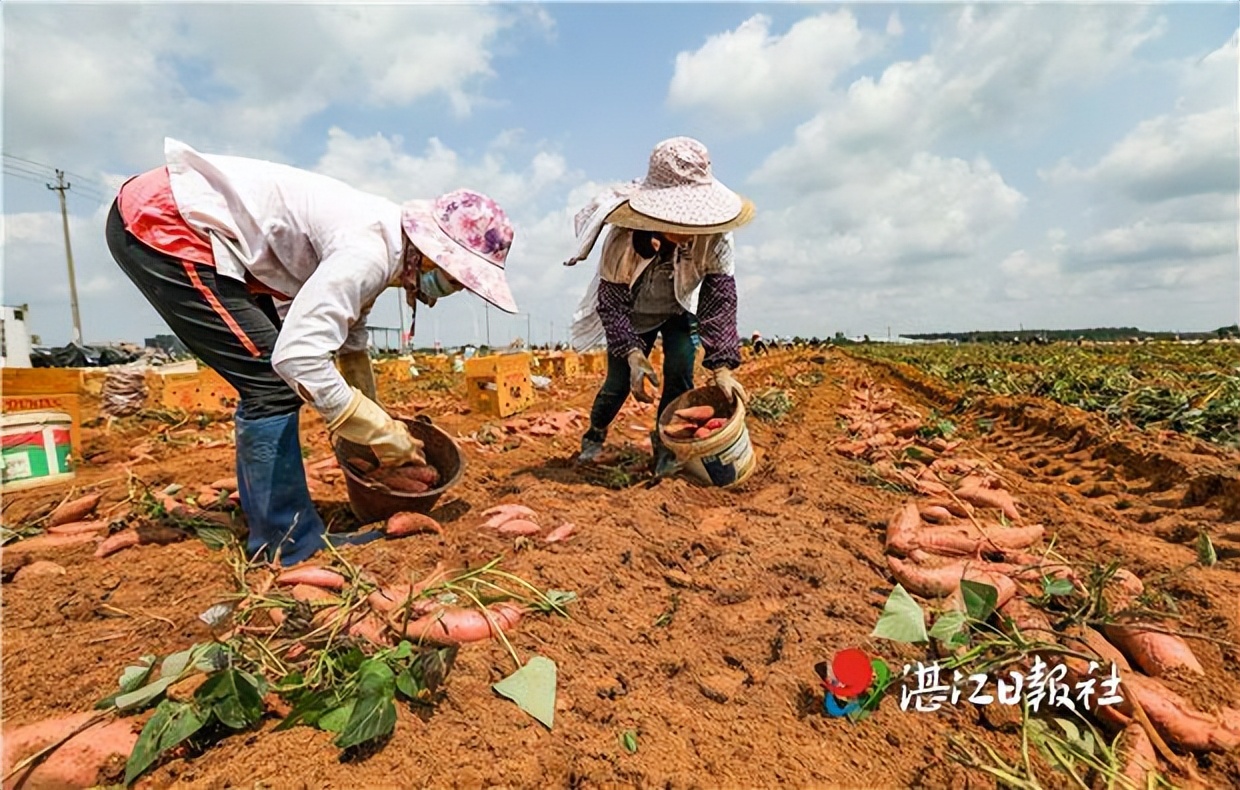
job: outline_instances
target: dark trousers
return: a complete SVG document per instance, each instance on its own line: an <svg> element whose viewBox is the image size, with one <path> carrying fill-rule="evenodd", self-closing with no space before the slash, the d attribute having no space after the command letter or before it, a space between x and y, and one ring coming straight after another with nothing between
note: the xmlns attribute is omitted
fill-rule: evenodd
<svg viewBox="0 0 1240 790"><path fill-rule="evenodd" d="M661 377L662 390L658 408L660 416L672 401L693 388L693 369L696 349L692 337L692 317L685 312L666 321L654 330L640 335L644 353L649 354L657 337L662 334L663 366ZM618 358L609 354L607 358L607 373L604 382L593 403L589 428L586 434L586 439L601 442L605 439L608 428L630 395L630 367L626 358Z"/></svg>
<svg viewBox="0 0 1240 790"><path fill-rule="evenodd" d="M304 402L272 368L271 357L281 324L271 298L252 295L243 283L227 277L217 277L214 268L171 257L153 250L127 231L114 201L106 226L106 239L112 256L184 345L236 389L240 398L236 416L252 420L296 413Z"/></svg>

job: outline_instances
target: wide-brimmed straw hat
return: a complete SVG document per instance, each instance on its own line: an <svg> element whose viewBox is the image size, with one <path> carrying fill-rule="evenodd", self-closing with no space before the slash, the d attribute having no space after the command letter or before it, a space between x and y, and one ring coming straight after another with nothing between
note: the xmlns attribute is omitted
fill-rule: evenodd
<svg viewBox="0 0 1240 790"><path fill-rule="evenodd" d="M411 200L402 206L402 226L411 243L423 254L464 287L504 311L515 314L519 310L505 277L505 261L513 239L514 231L508 217L495 201L483 194L465 189L460 189L431 200Z"/></svg>
<svg viewBox="0 0 1240 790"><path fill-rule="evenodd" d="M650 156L647 175L635 193L607 216L606 223L629 229L689 234L721 233L743 226L754 218L754 206L751 202L726 187L713 176L709 152L700 141L687 137L675 137L661 142L655 146Z"/></svg>

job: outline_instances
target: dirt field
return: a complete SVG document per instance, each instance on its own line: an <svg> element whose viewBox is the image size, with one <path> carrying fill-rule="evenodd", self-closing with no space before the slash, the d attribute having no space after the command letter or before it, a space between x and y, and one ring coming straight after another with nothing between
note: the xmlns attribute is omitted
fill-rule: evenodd
<svg viewBox="0 0 1240 790"><path fill-rule="evenodd" d="M778 423L749 420L760 468L742 488L724 493L677 479L613 489L572 464L582 426L485 445L465 441L468 468L464 481L438 504L446 536L418 535L344 550L347 558L383 579L424 573L440 561L451 567L475 566L505 554L504 568L543 588L575 591L570 619L529 616L510 636L520 656L549 656L560 669L555 726L550 732L488 688L514 669L508 653L496 642L463 647L447 683L447 699L425 719L402 705L393 738L366 756L342 762L329 734L305 726L273 733L274 717L252 732L229 737L206 752L171 759L149 773L139 786L307 788L403 787L504 788L992 787L996 779L948 758L949 735L975 736L1015 763L1021 739L1012 722L965 703L932 714L900 711L898 693L862 722L825 716L815 664L857 646L895 666L926 656L926 648L870 637L894 581L883 552L888 519L913 495L877 480L870 466L831 449L848 438L838 418L859 381L890 389L891 399L924 415L953 409L954 393L904 366L865 362L832 351L784 353L746 362L740 377L752 393L769 384L790 389L795 409ZM953 454L985 461L1020 505L1024 522L1043 525L1057 552L1075 563L1119 562L1153 589L1166 591L1180 609L1179 630L1206 636L1188 640L1205 677L1171 676L1164 683L1206 712L1240 703L1240 454L1177 436L1125 430L1045 401L989 398L951 417L963 442ZM86 710L114 689L121 669L144 653L166 654L210 637L197 615L234 590L225 554L194 540L163 546L140 546L97 560L91 544L27 552L65 567L65 575L22 578L3 584L3 719L16 724ZM152 425L132 423L90 430L77 488L104 493L100 513L126 510L127 469L147 484L196 486L233 473L231 444L199 449L152 440ZM480 512L500 502L518 502L580 529L568 543L514 550L513 540L480 528ZM404 383L392 398L426 410L442 428L465 437L486 421L461 411L453 392L428 390ZM1189 754L1185 763L1202 786L1240 787L1240 751ZM587 377L540 397L534 411L588 410L599 377ZM5 497L4 524L16 526L70 492L53 487ZM610 442L640 444L655 415L631 403L614 425ZM344 483L337 479L314 488L324 512L346 520ZM328 455L322 422L303 412L303 441L313 460ZM1201 529L1211 537L1219 562L1202 567L1195 547ZM1041 768L1037 774L1043 787L1073 787L1067 776ZM129 450L150 441L150 459L128 463ZM204 427L210 440L228 439L227 422ZM1162 767L1181 787L1192 782L1162 761ZM626 730L636 733L635 753L621 743ZM21 542L5 547L6 557L22 553Z"/></svg>

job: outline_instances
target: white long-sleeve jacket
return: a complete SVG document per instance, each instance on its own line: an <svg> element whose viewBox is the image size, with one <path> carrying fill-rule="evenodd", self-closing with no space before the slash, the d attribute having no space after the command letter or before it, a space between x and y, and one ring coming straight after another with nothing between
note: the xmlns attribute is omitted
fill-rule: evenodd
<svg viewBox="0 0 1240 790"><path fill-rule="evenodd" d="M267 287L289 298L275 300L284 322L271 359L276 372L331 422L351 401L352 392L332 362L333 353L367 348L366 318L371 305L401 269L403 245L400 205L356 189L332 178L272 162L201 153L171 138L165 140L165 155L174 197L184 220L211 239L218 274L244 281L246 272Z"/></svg>

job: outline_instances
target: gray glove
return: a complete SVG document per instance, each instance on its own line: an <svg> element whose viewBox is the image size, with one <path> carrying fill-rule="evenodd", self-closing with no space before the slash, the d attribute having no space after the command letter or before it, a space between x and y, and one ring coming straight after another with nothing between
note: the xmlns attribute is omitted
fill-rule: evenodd
<svg viewBox="0 0 1240 790"><path fill-rule="evenodd" d="M630 372L630 385L633 396L640 402L653 403L653 397L646 392L644 384L648 378L654 388L659 387L659 380L651 364L644 353L637 349L632 349L627 356Z"/></svg>

